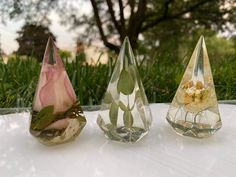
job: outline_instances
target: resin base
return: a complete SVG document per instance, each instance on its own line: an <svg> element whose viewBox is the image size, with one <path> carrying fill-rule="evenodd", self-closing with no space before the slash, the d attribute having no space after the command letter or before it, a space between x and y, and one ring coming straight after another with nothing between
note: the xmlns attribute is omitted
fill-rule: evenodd
<svg viewBox="0 0 236 177"><path fill-rule="evenodd" d="M181 135L188 136L195 138L203 138L212 136L215 132L221 128L221 122L219 122L213 127L209 124L200 123L196 123L189 121L182 120L178 120L175 122L174 122L167 118L167 120L172 127L177 133Z"/></svg>
<svg viewBox="0 0 236 177"><path fill-rule="evenodd" d="M58 113L53 115L53 121L47 124L45 122L45 127L41 128L40 126L35 126L38 120L39 121L40 121L38 115L40 112L33 111L32 116L31 126L30 129L30 133L35 137L42 143L46 145L52 145L64 143L72 141L78 136L86 124L86 120L83 114L81 107L80 107L78 102L76 102L70 109L63 113Z"/></svg>
<svg viewBox="0 0 236 177"><path fill-rule="evenodd" d="M128 128L124 126L114 126L111 124L105 124L102 119L98 119L97 124L98 122L99 127L103 130L104 133L107 138L112 140L115 141L126 143L134 143L138 141L144 136L148 133L148 131L142 128L138 127L134 127Z"/></svg>

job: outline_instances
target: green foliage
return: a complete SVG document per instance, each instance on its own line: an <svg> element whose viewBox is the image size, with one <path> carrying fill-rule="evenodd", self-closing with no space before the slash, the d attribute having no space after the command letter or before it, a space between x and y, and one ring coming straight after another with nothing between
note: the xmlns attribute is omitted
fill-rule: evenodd
<svg viewBox="0 0 236 177"><path fill-rule="evenodd" d="M38 61L42 61L45 49L46 44L49 37L50 35L55 41L56 39L54 35L53 35L48 27L43 25L39 25L35 23L31 22L33 23L25 23L21 30L17 32L18 34L18 36L16 40L18 42L19 46L19 47L16 53L19 55L34 56Z"/></svg>
<svg viewBox="0 0 236 177"><path fill-rule="evenodd" d="M16 56L9 59L7 64L0 62L0 108L19 107L28 107L32 105L32 103L41 66L42 65L33 58L25 58ZM64 62L68 74L77 95L82 105L93 105L100 104L102 98L105 92L113 70L114 68L114 62L109 61L108 64L102 64L98 63L95 65L90 65L84 62L84 55L79 55L71 63L67 62ZM183 63L182 61L174 64L170 62L170 58L161 59L157 56L151 66L140 65L138 68L141 76L147 97L150 102L170 102L174 95L179 84L186 66L188 59ZM229 99L236 99L236 55L232 55L217 62L213 62L214 59L210 58L217 95L218 99L224 100ZM119 107L124 109L124 106L119 103ZM111 99L109 96L106 98L110 103ZM190 58L189 54L186 58Z"/></svg>
<svg viewBox="0 0 236 177"><path fill-rule="evenodd" d="M227 39L226 39L222 37L218 37L217 33L208 30L200 29L202 30L198 30L194 31L192 37L188 37L186 36L182 38L181 39L180 44L181 42L181 46L179 46L179 59L183 58L185 54L190 54L191 50L190 51L191 47L193 49L195 46L200 36L203 34L204 36L208 51L208 54L212 64L219 64L221 61L226 59L234 55L235 55L236 51L236 47L235 49L233 38Z"/></svg>
<svg viewBox="0 0 236 177"><path fill-rule="evenodd" d="M37 82L38 76L40 69L40 65L35 58L28 58L24 57L20 58L16 56L11 58L10 57L7 64L1 63L0 64L0 98L0 107L25 107L30 106L33 98Z"/></svg>
<svg viewBox="0 0 236 177"><path fill-rule="evenodd" d="M175 31L175 33L169 33L172 32L168 29L172 29L174 24L170 23L168 24L163 24L161 29L156 28L144 34L145 40L140 43L139 54L143 54L147 58L147 62L152 64L154 58L158 58L161 60L166 60L166 62L171 62L176 64L181 63L185 64L189 59L200 36L203 35L207 45L208 53L210 59L212 64L215 63L219 63L220 61L235 55L236 51L236 38L232 37L228 39L223 37L220 37L218 33L211 30L203 29L204 28L198 29L194 29L190 34L185 31Z"/></svg>
<svg viewBox="0 0 236 177"><path fill-rule="evenodd" d="M62 59L67 59L71 57L71 52L69 51L63 50L59 50L59 53Z"/></svg>

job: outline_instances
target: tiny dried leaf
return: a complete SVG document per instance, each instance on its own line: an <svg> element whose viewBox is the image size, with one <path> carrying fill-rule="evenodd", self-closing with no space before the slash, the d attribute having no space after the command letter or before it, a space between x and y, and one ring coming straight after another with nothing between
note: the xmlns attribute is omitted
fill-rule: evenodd
<svg viewBox="0 0 236 177"><path fill-rule="evenodd" d="M115 126L117 125L117 123L118 109L119 108L118 105L114 102L113 101L110 107L109 114L111 124Z"/></svg>
<svg viewBox="0 0 236 177"><path fill-rule="evenodd" d="M131 128L133 124L133 117L131 111L125 111L123 115L123 119L125 127Z"/></svg>
<svg viewBox="0 0 236 177"><path fill-rule="evenodd" d="M119 101L119 107L122 109L120 110L127 111L128 109L122 101Z"/></svg>
<svg viewBox="0 0 236 177"><path fill-rule="evenodd" d="M124 94L124 95L128 95L132 94L133 91L135 86L135 83L133 78L129 72L123 69L121 72L120 77L118 81L117 88L118 92L120 92Z"/></svg>
<svg viewBox="0 0 236 177"><path fill-rule="evenodd" d="M113 99L111 93L110 92L106 92L103 100L104 103L108 104L112 103Z"/></svg>
<svg viewBox="0 0 236 177"><path fill-rule="evenodd" d="M54 121L55 117L53 116L54 106L52 105L45 107L39 112L35 118L35 120L33 120L31 125L32 127L32 129L39 130L46 128L50 123Z"/></svg>

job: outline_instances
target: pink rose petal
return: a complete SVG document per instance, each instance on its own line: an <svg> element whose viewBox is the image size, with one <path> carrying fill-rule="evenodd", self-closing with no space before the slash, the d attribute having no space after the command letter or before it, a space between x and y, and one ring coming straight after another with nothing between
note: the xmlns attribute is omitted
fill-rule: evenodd
<svg viewBox="0 0 236 177"><path fill-rule="evenodd" d="M54 113L59 112L63 112L69 109L76 100L76 96L72 86L68 77L57 49L52 39L49 39L48 42L44 57L40 76L39 81L36 92L35 99L33 105L33 109L36 111L40 111L43 107L51 105L55 106L54 107ZM55 64L50 64L48 63L49 57L49 52L52 48L50 47L53 47L53 51L55 62L56 60ZM52 46L50 42L52 42Z"/></svg>
<svg viewBox="0 0 236 177"><path fill-rule="evenodd" d="M48 78L50 78L47 82L41 89L39 93L40 100L42 104L43 107L50 105L54 105L54 113L57 112L63 112L70 108L75 101L75 99L71 98L71 97L68 92L65 84L64 79L66 75L66 72L62 70L63 71L55 71L50 73L46 73L48 74ZM52 74L52 76L49 75Z"/></svg>
<svg viewBox="0 0 236 177"><path fill-rule="evenodd" d="M77 101L76 100L76 95L72 86L71 81L70 83L69 79L67 75L65 75L64 80L64 84L67 92L73 102Z"/></svg>
<svg viewBox="0 0 236 177"><path fill-rule="evenodd" d="M40 111L42 107L42 106L39 96L39 92L42 86L46 84L46 82L47 82L45 73L41 73L39 82L37 87L35 96L33 104L33 110L38 111Z"/></svg>

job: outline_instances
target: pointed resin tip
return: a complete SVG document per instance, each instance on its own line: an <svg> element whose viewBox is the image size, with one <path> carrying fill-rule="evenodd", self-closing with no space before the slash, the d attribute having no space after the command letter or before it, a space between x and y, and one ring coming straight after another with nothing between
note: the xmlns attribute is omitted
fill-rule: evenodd
<svg viewBox="0 0 236 177"><path fill-rule="evenodd" d="M185 72L179 87L171 104L167 116L167 120L177 133L184 135L193 137L198 138L202 138L210 136L220 129L222 125L220 116L218 106L215 90L210 64L208 57L207 51L203 36L201 36L196 46Z"/></svg>
<svg viewBox="0 0 236 177"><path fill-rule="evenodd" d="M133 143L139 140L148 133L151 123L152 118L151 113L144 89L137 69L134 56L127 36L123 42L119 56L110 81L102 103L101 109L98 115L97 122L100 127L104 132L106 136L112 140L123 142L129 142Z"/></svg>
<svg viewBox="0 0 236 177"><path fill-rule="evenodd" d="M204 41L204 37L202 35L199 39L199 44L202 45L203 45Z"/></svg>
<svg viewBox="0 0 236 177"><path fill-rule="evenodd" d="M134 64L135 60L132 48L128 37L126 36L122 44L118 59L119 60L121 60L121 64L125 65L125 67L128 67L128 65L133 64Z"/></svg>
<svg viewBox="0 0 236 177"><path fill-rule="evenodd" d="M201 51L201 48L205 46L205 42L204 37L205 36L201 35L196 46L196 48L200 49Z"/></svg>
<svg viewBox="0 0 236 177"><path fill-rule="evenodd" d="M121 55L122 51L125 51L125 54L128 54L129 50L129 48L131 48L130 42L128 37L126 36L123 42L120 53Z"/></svg>
<svg viewBox="0 0 236 177"><path fill-rule="evenodd" d="M126 36L124 40L121 48L127 49L131 50L130 54L131 52L133 55L133 53L132 49L129 38ZM120 54L122 51L122 49L121 49ZM127 53L126 52L126 54L127 54Z"/></svg>
<svg viewBox="0 0 236 177"><path fill-rule="evenodd" d="M47 63L52 65L56 64L57 60L56 62L56 56L55 58L54 51L55 45L53 40L51 36L48 38L48 40L46 50L47 52L48 50L47 54L48 52L48 56L47 59L48 57Z"/></svg>
<svg viewBox="0 0 236 177"><path fill-rule="evenodd" d="M123 42L126 42L124 43L129 42L129 39L127 35L126 37L125 37Z"/></svg>
<svg viewBox="0 0 236 177"><path fill-rule="evenodd" d="M49 36L47 43L46 49L47 48L54 48L55 44L55 42L51 36Z"/></svg>
<svg viewBox="0 0 236 177"><path fill-rule="evenodd" d="M85 125L86 121L82 111L78 102L73 88L65 69L60 56L52 38L49 37L46 48L40 75L34 99L32 110L32 116L31 120L30 129L31 134L39 139L41 143L48 144L57 144L66 142L71 140L75 138L80 132Z"/></svg>

